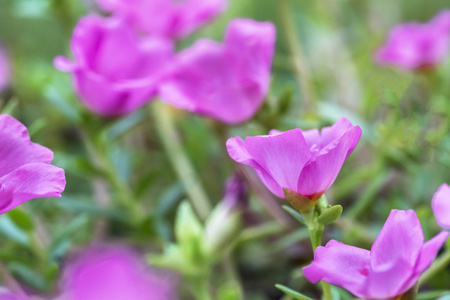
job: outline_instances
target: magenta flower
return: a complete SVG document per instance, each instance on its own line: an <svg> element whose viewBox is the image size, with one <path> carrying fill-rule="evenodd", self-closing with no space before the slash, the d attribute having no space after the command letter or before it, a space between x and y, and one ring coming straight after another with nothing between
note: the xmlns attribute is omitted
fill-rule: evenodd
<svg viewBox="0 0 450 300"><path fill-rule="evenodd" d="M323 128L321 132L315 129L305 131L295 129L284 132L263 136L247 137L244 142L240 137L230 138L227 142L227 149L229 154L235 161L253 167L259 177L269 190L280 198L285 198L283 189L289 190L315 201L328 190L336 178L344 162L354 149L359 140L361 133L359 126L353 126L350 121L342 117L333 126Z"/></svg>
<svg viewBox="0 0 450 300"><path fill-rule="evenodd" d="M5 288L0 288L0 300L30 300L32 299L25 295L19 295L19 293L16 293L12 292Z"/></svg>
<svg viewBox="0 0 450 300"><path fill-rule="evenodd" d="M227 5L228 0L185 0L181 1L177 0L98 0L99 4L106 10L111 12L115 15L125 19L137 29L152 35L156 35L165 36L173 38L183 38L190 34L216 17L224 11Z"/></svg>
<svg viewBox="0 0 450 300"><path fill-rule="evenodd" d="M64 273L61 285L63 291L62 300L92 300L109 299L144 300L165 300L174 299L172 289L172 285L156 274L151 272L144 267L144 263L132 252L126 249L108 247L110 248L95 248L90 250L85 253L76 261L69 266Z"/></svg>
<svg viewBox="0 0 450 300"><path fill-rule="evenodd" d="M428 67L432 67L442 62L447 56L449 52L450 40L450 11L443 11L428 23L424 24L411 22L398 25L392 29L387 41L375 54L375 59L378 64L385 65L391 65L408 70L414 70Z"/></svg>
<svg viewBox="0 0 450 300"><path fill-rule="evenodd" d="M11 76L9 56L5 50L0 45L0 92L4 90L8 85L10 81L10 76Z"/></svg>
<svg viewBox="0 0 450 300"><path fill-rule="evenodd" d="M191 47L183 51L179 54L171 71L161 85L160 94L162 100L177 107L214 118L220 121L231 124L243 122L253 116L262 104L270 83L270 70L275 44L275 28L272 23L255 21L246 19L236 19L229 24L226 32L224 45L210 40L199 40Z"/></svg>
<svg viewBox="0 0 450 300"><path fill-rule="evenodd" d="M313 262L308 266L303 268L303 274L310 281L315 283L321 280L344 288L359 298L370 299L390 299L399 296L409 290L415 283L423 271L428 268L436 256L438 251L444 243L449 235L447 231L442 231L432 239L425 243L422 228L417 216L413 210L403 211L393 209L370 251L341 243L334 240L329 241L325 247L320 246L316 249Z"/></svg>
<svg viewBox="0 0 450 300"><path fill-rule="evenodd" d="M132 112L148 102L156 94L156 87L167 65L172 60L173 50L172 42L163 38L141 38L125 23L117 19L105 19L95 16L89 16L81 19L75 29L71 41L71 48L76 62L70 62L66 57L56 57L55 66L60 70L72 73L75 88L82 101L91 111L102 116L110 117L123 115Z"/></svg>
<svg viewBox="0 0 450 300"><path fill-rule="evenodd" d="M450 229L450 187L445 183L440 186L438 190L434 195L432 201L432 209L434 213L437 222L441 227L445 228Z"/></svg>
<svg viewBox="0 0 450 300"><path fill-rule="evenodd" d="M31 142L26 127L12 117L4 114L0 116L0 215L10 210L28 200L41 197L60 197L60 193L64 190L66 182L63 170L54 166L50 165L53 158L52 151L38 144Z"/></svg>

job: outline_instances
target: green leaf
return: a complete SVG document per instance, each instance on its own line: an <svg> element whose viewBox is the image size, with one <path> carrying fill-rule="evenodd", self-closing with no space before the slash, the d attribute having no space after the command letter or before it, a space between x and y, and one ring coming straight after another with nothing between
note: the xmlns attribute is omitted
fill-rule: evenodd
<svg viewBox="0 0 450 300"><path fill-rule="evenodd" d="M285 286L278 284L276 284L275 287L279 289L285 293L286 294L294 298L294 299L303 300L314 300L314 299L304 295L289 288Z"/></svg>
<svg viewBox="0 0 450 300"><path fill-rule="evenodd" d="M332 223L338 219L342 213L343 209L341 205L337 205L330 207L323 210L318 218L318 222L323 225L327 225Z"/></svg>
<svg viewBox="0 0 450 300"><path fill-rule="evenodd" d="M33 231L34 227L34 225L33 221L30 216L19 207L16 207L16 208L8 212L7 214L13 223L18 227L23 230L27 232L29 232Z"/></svg>
<svg viewBox="0 0 450 300"><path fill-rule="evenodd" d="M305 221L303 217L299 212L292 208L288 206L284 205L281 207L286 211L293 217L298 221L303 224L305 224Z"/></svg>
<svg viewBox="0 0 450 300"><path fill-rule="evenodd" d="M222 285L219 289L217 293L217 300L231 300L242 299L243 297L242 292L238 283L234 281L232 282L228 282Z"/></svg>

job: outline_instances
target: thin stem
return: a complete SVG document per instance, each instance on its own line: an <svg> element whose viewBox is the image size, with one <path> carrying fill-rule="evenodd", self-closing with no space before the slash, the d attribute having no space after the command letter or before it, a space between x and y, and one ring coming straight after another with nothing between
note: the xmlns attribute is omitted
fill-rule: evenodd
<svg viewBox="0 0 450 300"><path fill-rule="evenodd" d="M105 175L105 178L113 189L117 192L118 199L122 205L127 209L131 216L132 222L130 223L139 224L143 217L142 215L142 211L139 207L135 199L133 194L127 184L120 179L120 176L108 155L104 149L108 148L103 139L96 139L90 134L88 130L84 130L83 135L83 139L92 161L97 167L101 168Z"/></svg>
<svg viewBox="0 0 450 300"><path fill-rule="evenodd" d="M209 289L207 277L205 276L206 277L192 278L190 281L191 289L197 300L213 300L213 298L211 294Z"/></svg>
<svg viewBox="0 0 450 300"><path fill-rule="evenodd" d="M151 105L152 113L155 120L157 131L170 160L188 195L189 199L200 218L205 220L211 210L211 206L208 198L203 188L196 172L183 148L178 134L174 124L172 116L167 105L163 103L156 102Z"/></svg>
<svg viewBox="0 0 450 300"><path fill-rule="evenodd" d="M444 269L450 262L450 251L447 250L446 252L437 259L434 262L422 275L419 280L419 284L422 284L428 281L437 273Z"/></svg>
<svg viewBox="0 0 450 300"><path fill-rule="evenodd" d="M311 109L313 104L314 97L313 96L313 90L310 84L311 80L310 72L306 63L304 57L300 43L296 33L296 28L291 14L291 10L288 4L288 0L278 0L277 2L282 26L285 34L296 76L302 95L302 99L305 105L306 109Z"/></svg>

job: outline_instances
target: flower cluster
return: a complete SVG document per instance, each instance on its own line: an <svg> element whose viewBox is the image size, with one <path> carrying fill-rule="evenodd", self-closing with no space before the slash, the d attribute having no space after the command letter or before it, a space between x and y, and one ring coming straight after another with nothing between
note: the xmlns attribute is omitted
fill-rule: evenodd
<svg viewBox="0 0 450 300"><path fill-rule="evenodd" d="M260 107L267 93L270 81L270 71L275 42L275 28L272 23L241 19L232 20L226 31L224 45L208 40L199 40L194 45L175 55L173 46L176 39L183 38L221 13L228 2L224 0L192 0L186 1L164 0L134 0L130 3L122 0L99 0L100 6L113 14L110 18L91 16L84 17L78 23L74 31L71 42L71 48L75 62L70 62L67 58L57 57L54 64L59 70L71 73L76 91L87 108L95 113L104 117L113 117L127 114L141 107L158 95L166 102L178 107L228 123L238 123L248 120Z"/></svg>

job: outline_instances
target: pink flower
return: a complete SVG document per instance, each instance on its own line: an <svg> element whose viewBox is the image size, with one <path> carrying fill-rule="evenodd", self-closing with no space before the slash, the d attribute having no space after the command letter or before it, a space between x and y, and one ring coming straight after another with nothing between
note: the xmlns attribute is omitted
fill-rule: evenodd
<svg viewBox="0 0 450 300"><path fill-rule="evenodd" d="M434 213L437 222L441 227L445 228L450 229L450 187L445 183L440 186L438 190L434 195L432 201L432 209Z"/></svg>
<svg viewBox="0 0 450 300"><path fill-rule="evenodd" d="M55 67L62 71L71 72L76 90L84 104L92 111L102 116L110 117L123 115L132 112L148 102L156 94L156 87L166 67L173 57L173 43L165 38L140 38L133 30L120 20L116 19L105 19L95 16L89 16L81 19L77 25L71 40L71 48L76 62L70 62L66 57L56 57L55 62Z"/></svg>
<svg viewBox="0 0 450 300"><path fill-rule="evenodd" d="M10 76L11 76L9 56L5 50L0 45L0 92L4 90L8 85L10 81Z"/></svg>
<svg viewBox="0 0 450 300"><path fill-rule="evenodd" d="M207 39L199 40L191 47L183 51L179 54L171 71L161 85L160 94L162 100L177 107L214 118L220 121L231 124L242 122L252 117L262 104L270 83L270 70L275 44L275 28L272 23L255 21L246 19L236 19L229 24L226 32L224 45Z"/></svg>
<svg viewBox="0 0 450 300"><path fill-rule="evenodd" d="M125 19L138 29L149 34L156 35L166 36L174 38L183 38L190 34L216 17L224 11L227 5L227 0L130 0L98 0L99 4L106 10L111 12L115 15Z"/></svg>
<svg viewBox="0 0 450 300"><path fill-rule="evenodd" d="M101 300L105 299L142 300L165 300L174 299L171 285L156 274L149 271L135 254L127 249L107 247L90 249L69 266L64 273L61 285L63 291L62 300Z"/></svg>
<svg viewBox="0 0 450 300"><path fill-rule="evenodd" d="M331 240L325 247L321 246L316 249L313 262L308 266L303 268L304 276L314 284L320 280L345 288L357 297L367 299L391 299L404 293L414 285L423 271L428 268L436 256L438 251L449 236L449 232L443 231L432 239L425 243L422 228L417 216L413 210L403 211L393 209L370 251Z"/></svg>
<svg viewBox="0 0 450 300"><path fill-rule="evenodd" d="M60 193L64 190L66 182L63 170L54 166L50 165L53 158L52 151L38 144L31 142L26 127L12 117L4 114L0 116L0 214L4 213L10 210L28 200L41 197L60 197Z"/></svg>
<svg viewBox="0 0 450 300"><path fill-rule="evenodd" d="M406 70L414 70L422 68L435 66L443 61L449 53L450 39L450 11L443 11L428 23L423 24L411 22L397 25L392 30L387 41L375 54L375 59L378 64L385 65L393 65Z"/></svg>
<svg viewBox="0 0 450 300"><path fill-rule="evenodd" d="M246 137L245 141L238 137L230 138L227 142L227 150L232 159L238 162L253 167L259 177L269 190L280 198L285 198L283 189L289 190L315 201L328 190L336 178L344 162L354 149L359 140L361 133L359 126L353 126L350 121L342 117L333 126L323 128L321 132L316 129L304 131L297 129L275 133L265 136Z"/></svg>
<svg viewBox="0 0 450 300"><path fill-rule="evenodd" d="M4 288L0 288L0 300L30 300L32 299L25 295L19 295L19 293L15 293L8 290Z"/></svg>

